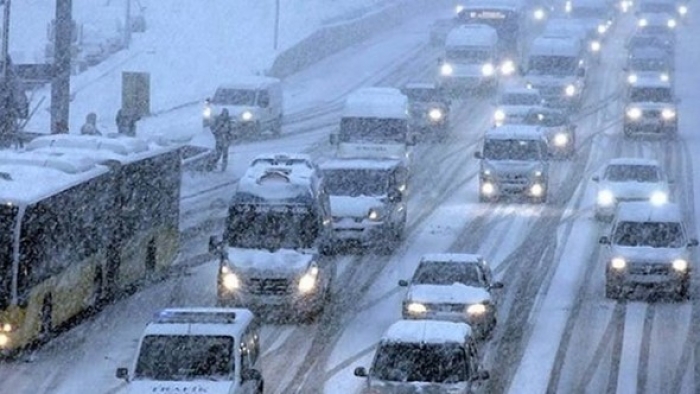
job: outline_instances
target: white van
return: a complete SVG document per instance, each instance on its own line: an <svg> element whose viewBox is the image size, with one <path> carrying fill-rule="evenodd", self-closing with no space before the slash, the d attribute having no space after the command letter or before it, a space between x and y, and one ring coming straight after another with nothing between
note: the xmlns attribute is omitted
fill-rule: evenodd
<svg viewBox="0 0 700 394"><path fill-rule="evenodd" d="M266 131L270 132L276 136L281 134L281 130L283 114L283 99L281 81L275 78L254 76L248 76L219 86L211 97L206 100L203 112L203 123L204 127L212 126L216 117L224 108L228 110L236 134L242 136L256 136Z"/></svg>
<svg viewBox="0 0 700 394"><path fill-rule="evenodd" d="M488 25L480 24L471 24L455 27L449 32L446 40L444 58L439 60L439 83L441 87L460 91L481 88L493 89L497 87L498 79L498 35L496 30Z"/></svg>
<svg viewBox="0 0 700 394"><path fill-rule="evenodd" d="M340 158L395 159L408 160L410 153L407 146L414 144L414 136L410 133L409 122L409 109L408 98L399 89L384 87L372 87L358 89L347 97L343 111L339 129L333 131L330 136L330 143L337 146L337 153Z"/></svg>

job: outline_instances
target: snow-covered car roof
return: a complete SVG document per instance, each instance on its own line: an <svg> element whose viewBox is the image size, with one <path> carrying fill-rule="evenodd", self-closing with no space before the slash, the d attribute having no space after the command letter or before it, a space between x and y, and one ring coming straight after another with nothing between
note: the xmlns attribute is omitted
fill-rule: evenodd
<svg viewBox="0 0 700 394"><path fill-rule="evenodd" d="M656 159L638 158L615 158L610 160L606 166L627 165L632 166L636 165L640 165L660 167L659 163Z"/></svg>
<svg viewBox="0 0 700 394"><path fill-rule="evenodd" d="M647 201L642 202L628 202L620 203L616 216L616 222L674 222L683 223L683 217L679 206L675 203L669 203L658 205L653 204Z"/></svg>
<svg viewBox="0 0 700 394"><path fill-rule="evenodd" d="M667 27L668 19L674 19L672 15L665 13L651 13L646 12L638 14L637 21L646 20L647 23L646 26L641 26L639 27L662 26Z"/></svg>
<svg viewBox="0 0 700 394"><path fill-rule="evenodd" d="M347 96L343 112L343 117L368 117L398 119L408 119L408 99L399 89L382 87L371 87L369 88L361 88L353 92Z"/></svg>
<svg viewBox="0 0 700 394"><path fill-rule="evenodd" d="M408 90L417 89L437 89L437 85L435 83L425 82L412 82L404 85L404 89Z"/></svg>
<svg viewBox="0 0 700 394"><path fill-rule="evenodd" d="M54 154L45 152L4 152L0 157L0 202L21 205L30 204L73 187L108 172L110 168L98 164L88 156L80 155Z"/></svg>
<svg viewBox="0 0 700 394"><path fill-rule="evenodd" d="M276 78L260 76L255 76L252 75L248 76L241 76L237 77L233 80L224 83L218 86L218 89L234 89L255 90L267 88L271 85L280 83L280 80Z"/></svg>
<svg viewBox="0 0 700 394"><path fill-rule="evenodd" d="M665 80L661 79L658 75L642 74L637 76L636 81L629 86L632 88L665 88L672 89L672 83L669 79Z"/></svg>
<svg viewBox="0 0 700 394"><path fill-rule="evenodd" d="M520 1L496 0L474 0L476 1L471 1L467 4L462 4L462 10L459 14L465 13L470 11L483 10L490 10L509 11L511 12L520 10L522 8L522 4Z"/></svg>
<svg viewBox="0 0 700 394"><path fill-rule="evenodd" d="M540 36L534 40L530 52L530 56L550 56L552 55L577 57L581 54L580 42L576 37L544 37Z"/></svg>
<svg viewBox="0 0 700 394"><path fill-rule="evenodd" d="M541 140L543 136L541 128L537 126L514 124L505 124L505 125L487 130L485 134L485 139L496 140L494 139L509 140L517 139L520 140Z"/></svg>
<svg viewBox="0 0 700 394"><path fill-rule="evenodd" d="M257 196L264 199L279 200L312 195L314 186L319 174L317 174L316 169L303 163L291 164L292 165L282 163L274 164L266 164L250 165L238 183L237 193L245 193Z"/></svg>
<svg viewBox="0 0 700 394"><path fill-rule="evenodd" d="M498 40L498 33L493 27L483 24L467 24L454 27L448 34L445 44L446 47L460 47L465 46L469 47L484 46L493 46L497 44Z"/></svg>
<svg viewBox="0 0 700 394"><path fill-rule="evenodd" d="M273 154L261 154L255 157L250 163L250 167L257 166L295 166L299 165L307 167L310 170L314 170L315 166L314 162L310 155L301 153L275 153Z"/></svg>
<svg viewBox="0 0 700 394"><path fill-rule="evenodd" d="M195 307L191 308L171 308L160 311L147 326L142 335L193 335L232 336L240 338L247 327L252 323L254 316L250 310L242 308L218 308Z"/></svg>
<svg viewBox="0 0 700 394"><path fill-rule="evenodd" d="M430 320L399 320L391 325L382 337L382 342L390 342L428 344L457 343L462 344L472 335L472 329L468 324L464 323Z"/></svg>
<svg viewBox="0 0 700 394"><path fill-rule="evenodd" d="M432 254L426 254L422 255L420 259L421 263L426 262L449 262L471 264L478 263L482 261L483 257L477 254L457 253L434 253Z"/></svg>
<svg viewBox="0 0 700 394"><path fill-rule="evenodd" d="M629 58L632 59L668 59L668 52L664 50L657 47L643 46L645 47L634 47L630 49Z"/></svg>
<svg viewBox="0 0 700 394"><path fill-rule="evenodd" d="M339 170L348 169L357 170L361 169L363 170L367 169L376 170L388 170L402 165L402 161L395 159L332 159L325 162L320 165L321 170Z"/></svg>

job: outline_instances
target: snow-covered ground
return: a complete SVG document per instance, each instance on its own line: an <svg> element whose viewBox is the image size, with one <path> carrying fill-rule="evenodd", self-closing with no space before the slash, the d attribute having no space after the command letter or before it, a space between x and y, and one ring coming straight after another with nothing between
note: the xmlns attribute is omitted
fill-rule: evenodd
<svg viewBox="0 0 700 394"><path fill-rule="evenodd" d="M486 256L505 286L495 338L481 349L492 377L485 391L496 393L641 392L697 392L699 364L695 360L698 311L694 282L692 302L686 304L631 302L617 304L603 298L603 267L596 238L604 228L591 219L594 197L590 176L609 158L623 155L656 157L676 180L675 192L697 234L695 185L700 146L695 128L700 124L700 114L693 112L699 101L700 76L692 68L700 59L700 50L695 39L700 32L692 23L681 30L677 62L680 97L681 136L678 142L623 141L620 131L623 42L633 23L628 16L613 35L601 66L592 71L592 82L579 123L579 153L573 160L553 163L550 201L545 207L522 204L479 204L476 197L478 164L472 155L492 117L491 98L455 101L452 134L447 144L418 146L412 181L407 239L393 256L341 256L332 304L315 325L268 325L264 326L262 367L268 393L357 393L363 382L351 375L354 367L369 365L375 345L384 330L399 317L403 291L396 282L409 277L423 252L477 252ZM426 47L430 23L445 14L437 10L434 15L422 15L285 79L285 100L296 120L285 123L282 139L243 143L232 148L233 164L227 173L186 174L182 202L183 258L191 268L111 305L34 353L28 363L14 362L0 364L0 393L121 393L125 385L113 377L115 367L130 365L140 331L155 311L166 306L214 304L216 263L193 261L204 252L207 235L217 231L232 184L255 154L273 151L305 151L320 159L329 155L328 133L337 121L339 100L355 87L367 85L398 86L410 80L430 80L437 54ZM185 76L194 86L167 85L159 93L154 82L154 102L162 108L203 98L226 73L226 67L216 63L214 79L187 68L200 70L226 52L234 57L256 50L243 47L216 52L223 46L193 33L191 39L201 41L202 48L188 48L185 38L164 42L146 36L137 38L131 50L76 78L72 125L77 128L85 111L105 112L104 125L111 128L111 115L118 105L120 69L137 65L156 74ZM173 110L140 123L145 133L182 133L206 144L209 135L201 130L199 105ZM199 20L207 15L194 2L182 0L149 1L149 14L155 4L170 11L170 21L148 18L154 32L167 32L170 22ZM250 31L269 16L262 2L252 2L246 18L238 15L237 32ZM266 59L240 60L240 67L267 67L273 55ZM198 62L177 58L185 52ZM222 28L210 22L201 29ZM367 7L379 2L366 0Z"/></svg>

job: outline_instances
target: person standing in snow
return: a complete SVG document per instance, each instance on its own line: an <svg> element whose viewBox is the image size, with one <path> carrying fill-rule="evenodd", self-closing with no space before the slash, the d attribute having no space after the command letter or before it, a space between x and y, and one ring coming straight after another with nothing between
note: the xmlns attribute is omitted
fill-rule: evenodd
<svg viewBox="0 0 700 394"><path fill-rule="evenodd" d="M215 119L214 123L211 128L213 134L215 139L215 159L210 167L210 171L214 169L220 160L222 164L221 171L225 171L227 166L228 160L229 149L233 135L233 130L228 110L224 108L221 112Z"/></svg>
<svg viewBox="0 0 700 394"><path fill-rule="evenodd" d="M117 112L115 120L119 133L129 136L136 137L136 122L141 119L131 111L123 110L125 109L121 108Z"/></svg>
<svg viewBox="0 0 700 394"><path fill-rule="evenodd" d="M96 125L97 117L95 113L91 111L86 117L85 125L84 123L79 132L83 135L102 135L102 133L98 130Z"/></svg>

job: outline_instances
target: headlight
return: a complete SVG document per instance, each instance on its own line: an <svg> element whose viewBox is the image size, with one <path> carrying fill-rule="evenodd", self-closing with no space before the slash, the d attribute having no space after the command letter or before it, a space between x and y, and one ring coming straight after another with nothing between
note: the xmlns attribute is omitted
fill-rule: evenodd
<svg viewBox="0 0 700 394"><path fill-rule="evenodd" d="M499 121L499 122L505 120L506 116L505 112L503 110L499 109L494 112L494 120Z"/></svg>
<svg viewBox="0 0 700 394"><path fill-rule="evenodd" d="M493 65L489 63L488 63L482 66L482 75L488 77L493 75L495 70Z"/></svg>
<svg viewBox="0 0 700 394"><path fill-rule="evenodd" d="M491 195L495 192L495 188L493 184L490 182L486 182L482 184L481 191L483 195Z"/></svg>
<svg viewBox="0 0 700 394"><path fill-rule="evenodd" d="M246 111L241 114L241 119L244 121L249 121L253 119L253 113L249 111Z"/></svg>
<svg viewBox="0 0 700 394"><path fill-rule="evenodd" d="M647 19L641 18L643 19L638 20L638 26L641 27L645 27L649 24L648 23Z"/></svg>
<svg viewBox="0 0 700 394"><path fill-rule="evenodd" d="M668 82L670 78L668 74L667 73L664 73L660 74L660 80L664 82Z"/></svg>
<svg viewBox="0 0 700 394"><path fill-rule="evenodd" d="M542 20L544 19L546 15L544 10L539 8L533 12L533 16L535 20Z"/></svg>
<svg viewBox="0 0 700 394"><path fill-rule="evenodd" d="M666 193L661 191L654 191L650 197L650 202L654 205L663 205L667 203L668 201L668 197Z"/></svg>
<svg viewBox="0 0 700 394"><path fill-rule="evenodd" d="M567 85L565 89L565 94L570 97L575 95L576 91L576 89L574 85Z"/></svg>
<svg viewBox="0 0 700 394"><path fill-rule="evenodd" d="M450 64L446 63L442 65L440 71L443 76L449 76L453 74L453 68Z"/></svg>
<svg viewBox="0 0 700 394"><path fill-rule="evenodd" d="M680 272L685 272L688 268L688 264L686 260L682 259L677 259L672 262L672 266L675 271Z"/></svg>
<svg viewBox="0 0 700 394"><path fill-rule="evenodd" d="M467 307L467 313L470 315L481 315L485 313L486 311L486 307L484 304L478 303L480 304L473 304Z"/></svg>
<svg viewBox="0 0 700 394"><path fill-rule="evenodd" d="M572 5L571 1L566 1L565 6L565 11L566 13L570 13L572 10Z"/></svg>
<svg viewBox="0 0 700 394"><path fill-rule="evenodd" d="M593 41L590 43L590 47L591 51L595 52L599 52L601 49L601 43L598 41Z"/></svg>
<svg viewBox="0 0 700 394"><path fill-rule="evenodd" d="M678 9L678 13L682 16L686 15L688 11L688 10L687 6L681 5Z"/></svg>
<svg viewBox="0 0 700 394"><path fill-rule="evenodd" d="M533 172L534 177L540 177L542 176L542 172L538 170Z"/></svg>
<svg viewBox="0 0 700 394"><path fill-rule="evenodd" d="M4 333L0 333L0 348L4 348L8 346L10 342L10 339L8 335Z"/></svg>
<svg viewBox="0 0 700 394"><path fill-rule="evenodd" d="M308 293L314 290L316 286L317 279L318 273L318 267L312 267L309 271L300 278L298 286L299 291L304 294Z"/></svg>
<svg viewBox="0 0 700 394"><path fill-rule="evenodd" d="M676 27L677 25L677 23L675 19L671 19L667 21L667 26L672 29Z"/></svg>
<svg viewBox="0 0 700 394"><path fill-rule="evenodd" d="M562 147L568 145L569 141L569 137L568 134L564 133L557 133L554 138L554 142L555 146Z"/></svg>
<svg viewBox="0 0 700 394"><path fill-rule="evenodd" d="M626 268L626 261L622 258L616 257L618 258L613 258L610 263L612 268L616 270L622 270Z"/></svg>
<svg viewBox="0 0 700 394"><path fill-rule="evenodd" d="M501 68L501 73L506 76L513 75L511 74L515 73L516 69L514 62L511 60L507 60L502 63Z"/></svg>
<svg viewBox="0 0 700 394"><path fill-rule="evenodd" d="M370 209L368 213L368 219L374 221L379 221L382 217L381 213L379 210L372 208L374 209Z"/></svg>
<svg viewBox="0 0 700 394"><path fill-rule="evenodd" d="M675 118L676 114L676 112L672 109L664 109L661 114L663 119L668 120Z"/></svg>
<svg viewBox="0 0 700 394"><path fill-rule="evenodd" d="M11 332L13 328L11 324L9 323L4 323L0 329L0 331L5 332Z"/></svg>
<svg viewBox="0 0 700 394"><path fill-rule="evenodd" d="M540 197L544 193L544 189L542 185L538 183L531 186L531 194L536 197Z"/></svg>
<svg viewBox="0 0 700 394"><path fill-rule="evenodd" d="M636 74L629 74L627 78L628 83L633 84L637 82L638 78Z"/></svg>
<svg viewBox="0 0 700 394"><path fill-rule="evenodd" d="M430 110L428 114L429 118L433 121L438 121L442 119L443 115L442 111L440 109L434 108Z"/></svg>
<svg viewBox="0 0 700 394"><path fill-rule="evenodd" d="M533 89L534 87L532 83L528 82L526 84L526 88L529 89Z"/></svg>
<svg viewBox="0 0 700 394"><path fill-rule="evenodd" d="M597 30L600 35L605 34L607 32L608 26L604 24L600 24L599 26L598 24Z"/></svg>
<svg viewBox="0 0 700 394"><path fill-rule="evenodd" d="M223 274L223 286L228 290L236 290L240 288L240 281L237 275L232 272L228 271L224 273Z"/></svg>
<svg viewBox="0 0 700 394"><path fill-rule="evenodd" d="M203 117L208 119L211 118L212 112L212 111L211 107L208 106L203 109Z"/></svg>
<svg viewBox="0 0 700 394"><path fill-rule="evenodd" d="M641 117L642 113L641 109L635 107L628 110L627 113L626 113L629 118L635 120L635 119L639 119Z"/></svg>
<svg viewBox="0 0 700 394"><path fill-rule="evenodd" d="M599 190L597 197L597 201L598 205L606 207L609 206L613 205L615 202L615 197L613 193L609 190L601 190L600 192Z"/></svg>
<svg viewBox="0 0 700 394"><path fill-rule="evenodd" d="M408 312L412 314L422 314L427 312L427 310L426 306L420 303L417 303L413 302L413 303L408 304L407 309Z"/></svg>
<svg viewBox="0 0 700 394"><path fill-rule="evenodd" d="M455 13L457 14L461 13L464 9L464 6L462 5L457 5L455 8Z"/></svg>

